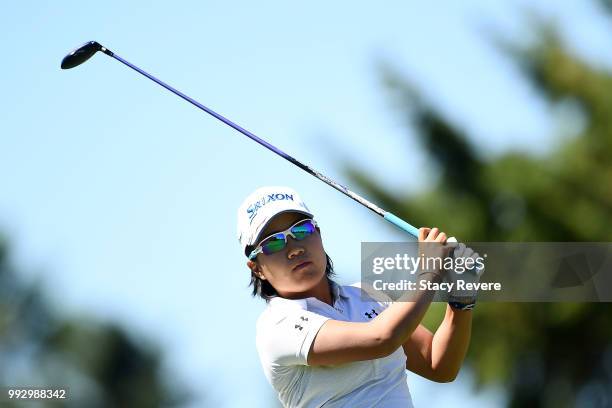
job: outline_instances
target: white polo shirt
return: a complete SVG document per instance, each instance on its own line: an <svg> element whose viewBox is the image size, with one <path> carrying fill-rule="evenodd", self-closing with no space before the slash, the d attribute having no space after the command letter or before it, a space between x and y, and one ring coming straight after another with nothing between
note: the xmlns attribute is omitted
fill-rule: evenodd
<svg viewBox="0 0 612 408"><path fill-rule="evenodd" d="M293 300L277 297L273 298L257 322L256 345L265 376L276 391L284 407L375 407L380 408L413 407L405 369L406 357L401 346L387 357L332 366L307 366L307 355L318 331L324 322L329 319L356 322L367 322L385 309L390 303L362 300L359 285L340 286L332 282L333 307L313 297L305 299Z"/></svg>

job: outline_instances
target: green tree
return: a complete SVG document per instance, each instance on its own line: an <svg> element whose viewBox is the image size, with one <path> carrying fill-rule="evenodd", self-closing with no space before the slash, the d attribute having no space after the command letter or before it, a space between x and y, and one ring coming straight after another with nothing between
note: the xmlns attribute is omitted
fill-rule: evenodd
<svg viewBox="0 0 612 408"><path fill-rule="evenodd" d="M424 149L439 170L439 178L428 189L417 194L398 194L396 189L387 189L354 165L347 163L346 170L350 178L371 199L417 225L436 225L467 242L506 241L609 241L612 233L612 128L612 72L594 67L570 52L550 25L538 24L539 42L525 47L500 42L500 48L511 57L542 97L552 106L561 106L583 124L573 137L567 138L545 157L512 152L485 161L470 142L471 138L430 103L409 80L387 65L383 66L381 75L407 124L415 130ZM476 308L472 344L466 362L475 374L479 386L502 385L506 390L510 407L612 406L612 305L605 303L502 303L488 303ZM430 327L440 319L443 305L435 305L427 316L426 323Z"/></svg>
<svg viewBox="0 0 612 408"><path fill-rule="evenodd" d="M93 407L137 407L176 406L184 403L189 399L185 389L177 384L171 385L161 372L161 353L149 343L134 337L115 324L97 321L90 317L80 320L65 317L52 309L38 286L24 283L14 266L10 262L8 241L0 236L0 386L47 386L68 387L68 399L61 403L49 403L44 406ZM6 406L22 406L6 402Z"/></svg>

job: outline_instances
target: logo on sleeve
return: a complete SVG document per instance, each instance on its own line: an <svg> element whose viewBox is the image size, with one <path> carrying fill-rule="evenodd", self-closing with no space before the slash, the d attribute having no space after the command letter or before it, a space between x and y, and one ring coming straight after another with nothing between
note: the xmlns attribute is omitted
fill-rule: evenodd
<svg viewBox="0 0 612 408"><path fill-rule="evenodd" d="M301 322L296 323L294 326L295 329L303 330L303 326L300 324L303 324L303 322L307 322L308 320L308 318L303 316L300 316L300 318Z"/></svg>
<svg viewBox="0 0 612 408"><path fill-rule="evenodd" d="M371 313L365 312L364 315L368 317L370 319L371 319L375 316L378 316L378 313L374 310L376 309L371 309Z"/></svg>

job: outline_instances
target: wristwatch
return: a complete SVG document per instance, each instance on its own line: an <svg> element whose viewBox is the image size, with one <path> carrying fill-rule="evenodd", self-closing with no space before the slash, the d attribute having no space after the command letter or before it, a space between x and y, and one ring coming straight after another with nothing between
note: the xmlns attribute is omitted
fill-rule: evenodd
<svg viewBox="0 0 612 408"><path fill-rule="evenodd" d="M448 302L448 303L453 309L460 310L470 310L474 309L476 301L474 301L469 303L455 302Z"/></svg>

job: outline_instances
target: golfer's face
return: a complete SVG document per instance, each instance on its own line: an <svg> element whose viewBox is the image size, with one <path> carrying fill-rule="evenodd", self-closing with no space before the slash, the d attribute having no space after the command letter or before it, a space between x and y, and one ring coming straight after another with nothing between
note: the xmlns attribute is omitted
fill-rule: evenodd
<svg viewBox="0 0 612 408"><path fill-rule="evenodd" d="M280 251L269 255L259 254L257 260L262 270L264 277L268 280L281 296L301 293L311 289L325 277L326 257L319 231L317 230L311 235L299 242L288 235L286 247ZM260 237L266 237L277 232L283 231L289 228L298 221L306 217L302 214L292 212L280 214L273 218Z"/></svg>

